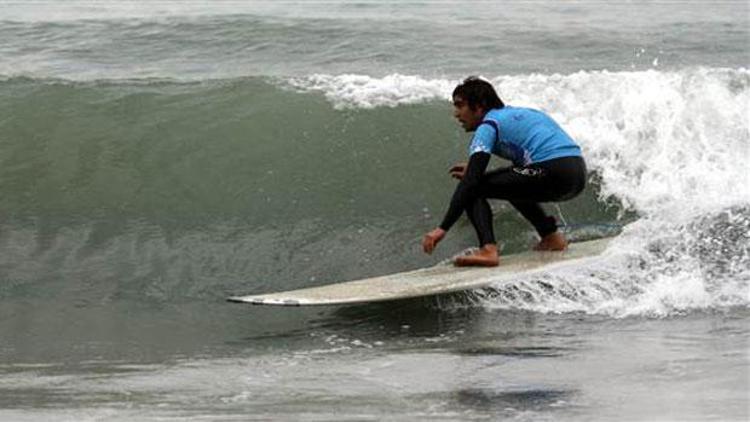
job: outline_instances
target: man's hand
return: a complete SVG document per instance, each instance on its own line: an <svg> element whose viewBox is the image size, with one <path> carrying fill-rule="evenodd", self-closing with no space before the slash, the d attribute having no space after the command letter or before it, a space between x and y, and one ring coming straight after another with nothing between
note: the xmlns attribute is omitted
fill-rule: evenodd
<svg viewBox="0 0 750 422"><path fill-rule="evenodd" d="M452 167L451 168L449 172L450 174L453 178L461 180L464 176L467 164L467 163L463 162L462 163L458 163L456 164Z"/></svg>
<svg viewBox="0 0 750 422"><path fill-rule="evenodd" d="M422 243L423 249L426 254L431 254L437 245L442 239L445 235L446 231L440 228L435 228L424 236Z"/></svg>

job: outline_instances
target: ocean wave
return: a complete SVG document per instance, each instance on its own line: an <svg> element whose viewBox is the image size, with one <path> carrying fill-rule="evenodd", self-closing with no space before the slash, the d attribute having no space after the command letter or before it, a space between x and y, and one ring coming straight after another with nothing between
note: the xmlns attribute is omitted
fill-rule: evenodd
<svg viewBox="0 0 750 422"><path fill-rule="evenodd" d="M625 71L613 72L605 70L581 71L566 74L556 73L548 74L538 73L491 76L479 75L493 84L502 98L514 96L519 101L538 103L558 91L577 89L589 84L597 84L597 88L604 89L602 84L613 85L630 83L630 87L651 80L657 85L662 84L666 88L674 88L685 82L689 82L689 78L699 76L714 78L724 84L734 92L746 91L750 86L750 70L743 68L688 67L680 70L661 71L656 69L641 71ZM446 79L394 73L381 77L376 77L364 74L314 74L306 76L284 78L276 77L282 87L286 85L301 92L320 92L337 108L360 108L391 107L437 100L449 100L453 88L461 82L461 78Z"/></svg>
<svg viewBox="0 0 750 422"><path fill-rule="evenodd" d="M457 80L395 74L380 78L364 75L316 75L300 78L240 78L193 82L145 79L77 82L57 79L11 78L0 81L3 115L0 175L6 239L21 239L0 245L11 279L2 295L14 295L59 274L63 259L70 278L105 280L102 290L162 300L181 296L205 298L204 288L215 283L211 295L221 294L221 278L245 287L245 268L261 268L258 279L277 280L277 259L285 263L284 281L339 280L398 271L416 264L429 265L425 258L404 250L437 216L452 185L439 179L445 164L463 156L465 137L452 122L449 96ZM748 192L750 73L747 69L688 68L677 71L609 72L503 75L489 78L507 103L547 110L581 145L594 180L588 197L570 207L580 222L590 218L609 219L618 211L637 216L599 263L572 271L558 271L515 283L518 295L503 289L485 305L548 312L585 312L612 315L662 315L748 304ZM531 233L521 226L506 239L519 249ZM201 246L214 241L218 251L243 250L229 261ZM125 254L122 250L138 250L153 238L153 249L147 255ZM300 250L304 252L284 258L266 251ZM357 269L342 264L341 253L360 263ZM101 263L115 261L120 273ZM471 229L459 225L459 237ZM196 225L206 236L195 236ZM304 229L313 221L319 229ZM175 264L164 270L166 258Z"/></svg>
<svg viewBox="0 0 750 422"><path fill-rule="evenodd" d="M514 105L540 108L550 113L583 144L590 162L602 173L607 192L643 213L664 203L705 197L705 205L716 204L719 208L750 200L747 192L730 188L737 183L747 184L749 175L742 169L749 158L745 145L750 135L747 117L750 100L750 72L746 69L691 68L676 72L645 71L641 72L579 72L571 74L539 74L500 76L489 78L503 99ZM337 109L391 107L437 101L447 101L458 80L426 79L420 77L394 74L383 78L375 78L363 75L317 75L287 80L288 86L303 92L320 92Z"/></svg>

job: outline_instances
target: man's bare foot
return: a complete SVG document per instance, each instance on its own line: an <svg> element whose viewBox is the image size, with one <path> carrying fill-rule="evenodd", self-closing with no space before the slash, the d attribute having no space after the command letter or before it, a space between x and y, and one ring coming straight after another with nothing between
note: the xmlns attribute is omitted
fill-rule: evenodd
<svg viewBox="0 0 750 422"><path fill-rule="evenodd" d="M495 244L486 244L476 252L470 255L456 257L453 263L457 266L484 266L491 267L499 265L499 259L497 247Z"/></svg>
<svg viewBox="0 0 750 422"><path fill-rule="evenodd" d="M556 231L543 237L539 243L534 247L534 250L539 251L562 251L567 249L568 243L562 233Z"/></svg>

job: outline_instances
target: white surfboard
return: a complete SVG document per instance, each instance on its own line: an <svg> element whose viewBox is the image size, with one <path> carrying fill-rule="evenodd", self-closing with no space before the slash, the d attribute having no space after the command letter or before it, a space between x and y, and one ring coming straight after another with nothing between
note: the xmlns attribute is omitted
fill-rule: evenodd
<svg viewBox="0 0 750 422"><path fill-rule="evenodd" d="M606 238L570 244L565 252L544 252L528 251L501 257L499 266L490 268L482 267L456 267L449 263L412 271L316 287L266 294L228 297L228 301L264 305L298 306L317 305L337 305L375 302L418 297L482 288L516 278L534 271L548 270L598 255L604 251L612 238Z"/></svg>

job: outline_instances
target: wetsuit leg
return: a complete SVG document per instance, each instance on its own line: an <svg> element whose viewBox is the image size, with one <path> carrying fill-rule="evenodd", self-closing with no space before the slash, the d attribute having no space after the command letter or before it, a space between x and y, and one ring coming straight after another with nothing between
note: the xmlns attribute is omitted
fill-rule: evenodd
<svg viewBox="0 0 750 422"><path fill-rule="evenodd" d="M548 215L546 213L542 207L538 202L526 201L511 200L510 203L528 221L533 225L540 237L553 233L557 230L557 226L555 218Z"/></svg>
<svg viewBox="0 0 750 422"><path fill-rule="evenodd" d="M585 187L586 170L585 163L581 157L565 157L524 167L515 167L503 168L488 172L482 178L477 193L477 197L466 210L480 240L480 247L485 242L494 243L494 234L492 226L492 215L486 200L488 198L509 200L514 207L533 225L541 237L558 230L554 218L546 214L538 202L552 202L568 200L578 195Z"/></svg>
<svg viewBox="0 0 750 422"><path fill-rule="evenodd" d="M476 232L479 242L479 246L481 247L487 244L496 244L492 222L492 212L488 202L485 198L477 197L466 207L466 212L469 219Z"/></svg>

